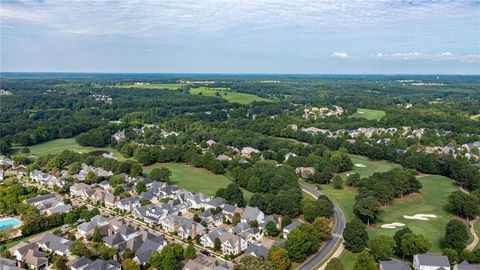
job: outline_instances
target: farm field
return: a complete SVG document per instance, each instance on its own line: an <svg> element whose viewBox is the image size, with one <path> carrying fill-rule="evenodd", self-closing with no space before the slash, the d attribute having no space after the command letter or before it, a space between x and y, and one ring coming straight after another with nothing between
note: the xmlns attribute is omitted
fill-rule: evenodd
<svg viewBox="0 0 480 270"><path fill-rule="evenodd" d="M227 90L226 88L212 88L201 87L197 88L193 88L190 90L190 94L197 95L201 94L207 96L217 96L217 92L221 98L226 99L227 101L232 103L247 104L251 103L255 101L272 101L269 99L263 98L255 95L236 92Z"/></svg>
<svg viewBox="0 0 480 270"><path fill-rule="evenodd" d="M421 193L409 195L402 199L395 200L392 206L384 207L384 212L381 216L379 221L369 229L369 235L371 240L381 235L393 236L398 229L386 229L380 228L381 224L397 222L403 223L411 229L414 233L421 234L432 241L433 245L431 251L436 252L440 252L440 241L444 234L446 224L452 218L452 214L445 209L448 195L457 189L452 180L446 177L437 175L418 177L423 186ZM417 214L432 214L438 216L427 221L406 219L402 216L407 215L411 216Z"/></svg>
<svg viewBox="0 0 480 270"><path fill-rule="evenodd" d="M203 168L197 168L187 164L177 163L157 163L152 165L144 167L144 173L148 174L155 168L165 167L171 170L172 174L171 179L171 183L194 193L203 193L209 195L214 195L219 188L223 188L227 186L231 183L230 179L223 175L217 175ZM252 195L244 193L244 197L247 199Z"/></svg>
<svg viewBox="0 0 480 270"><path fill-rule="evenodd" d="M67 139L57 139L43 143L28 147L30 150L30 154L38 157L43 156L50 154L56 154L60 153L65 150L69 150L81 153L86 153L94 151L103 151L112 152L114 157L120 160L124 159L122 155L116 150L110 147L100 148L85 146L81 146L77 144L74 138L69 138Z"/></svg>
<svg viewBox="0 0 480 270"><path fill-rule="evenodd" d="M385 111L368 109L364 108L357 108L357 112L351 115L350 117L359 118L364 118L368 120L375 120L379 121L380 120L386 115Z"/></svg>
<svg viewBox="0 0 480 270"><path fill-rule="evenodd" d="M120 85L115 85L112 87L119 88L127 88L146 89L162 89L175 90L180 88L184 86L186 84L172 83L154 83L150 84L140 84Z"/></svg>

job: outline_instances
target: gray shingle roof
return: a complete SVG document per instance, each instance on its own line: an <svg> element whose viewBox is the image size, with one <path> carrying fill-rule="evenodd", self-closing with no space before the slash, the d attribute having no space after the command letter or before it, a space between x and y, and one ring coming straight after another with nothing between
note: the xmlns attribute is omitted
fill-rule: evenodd
<svg viewBox="0 0 480 270"><path fill-rule="evenodd" d="M411 270L407 262L399 260L392 260L388 261L381 261L380 264L381 265L383 270Z"/></svg>
<svg viewBox="0 0 480 270"><path fill-rule="evenodd" d="M426 253L428 254L418 254L414 256L418 258L418 263L419 261L420 265L429 266L433 266L444 267L448 269L450 268L450 263L447 256L441 256L430 254Z"/></svg>

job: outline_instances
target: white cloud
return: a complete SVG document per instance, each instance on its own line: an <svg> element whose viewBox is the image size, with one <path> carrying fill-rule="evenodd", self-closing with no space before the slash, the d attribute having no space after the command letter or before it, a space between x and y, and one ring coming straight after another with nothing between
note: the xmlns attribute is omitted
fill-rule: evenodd
<svg viewBox="0 0 480 270"><path fill-rule="evenodd" d="M395 53L391 54L377 53L376 58L380 60L395 61L452 61L469 63L480 62L480 55L468 54L457 54L449 52L433 53L408 52L406 53Z"/></svg>
<svg viewBox="0 0 480 270"><path fill-rule="evenodd" d="M346 52L335 52L332 54L332 58L333 57L346 60L346 59L350 59L353 57L349 56Z"/></svg>

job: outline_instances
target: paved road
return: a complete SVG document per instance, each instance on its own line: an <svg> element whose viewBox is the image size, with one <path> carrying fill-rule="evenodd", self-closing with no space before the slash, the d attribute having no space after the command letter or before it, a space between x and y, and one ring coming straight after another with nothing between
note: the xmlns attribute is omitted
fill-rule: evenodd
<svg viewBox="0 0 480 270"><path fill-rule="evenodd" d="M341 240L343 232L345 225L345 219L343 214L340 208L334 203L334 215L336 220L335 227L332 232L332 238L328 240L325 244L320 250L301 265L296 269L301 270L308 270L312 269L316 266L332 252L333 252L336 246L337 241ZM300 188L305 192L317 198L322 195L319 191L304 184L300 184Z"/></svg>

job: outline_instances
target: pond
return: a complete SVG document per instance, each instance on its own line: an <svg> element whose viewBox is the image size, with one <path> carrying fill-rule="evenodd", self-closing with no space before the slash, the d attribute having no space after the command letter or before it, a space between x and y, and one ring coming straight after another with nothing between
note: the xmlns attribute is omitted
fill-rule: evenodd
<svg viewBox="0 0 480 270"><path fill-rule="evenodd" d="M0 230L4 230L9 228L12 227L20 225L21 223L18 219L14 218L5 218L0 220Z"/></svg>

